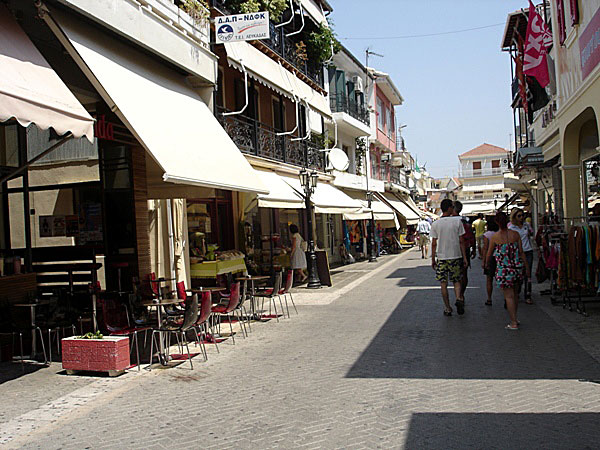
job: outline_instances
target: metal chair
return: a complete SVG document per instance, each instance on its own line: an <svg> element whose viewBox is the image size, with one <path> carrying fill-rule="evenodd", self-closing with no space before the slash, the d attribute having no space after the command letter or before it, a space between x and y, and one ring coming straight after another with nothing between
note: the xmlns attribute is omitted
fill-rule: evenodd
<svg viewBox="0 0 600 450"><path fill-rule="evenodd" d="M275 317L278 323L279 322L279 318L278 312L276 306L275 298L276 296L279 300L282 312L284 314L283 304L281 298L280 292L282 288L282 272L276 272L274 286L270 288L259 290L255 293L255 297L262 298L261 309L261 319L264 306L264 302L267 298L269 301L269 317L271 314L271 304L275 312Z"/></svg>
<svg viewBox="0 0 600 450"><path fill-rule="evenodd" d="M151 328L147 326L131 326L128 309L125 305L112 298L99 299L99 304L102 309L102 314L104 325L111 336L132 336L130 352L133 348L134 343L135 343L138 372L140 369L140 364L139 343L138 332L142 331L145 333Z"/></svg>
<svg viewBox="0 0 600 450"><path fill-rule="evenodd" d="M293 277L294 271L293 269L289 269L286 277L286 281L285 285L279 292L280 295L282 295L286 303L286 307L288 315L288 318L290 318L289 308L287 298L288 294L289 296L295 311L298 316L298 312L296 306L293 300L293 297L290 291L293 285L293 281L294 281Z"/></svg>
<svg viewBox="0 0 600 450"><path fill-rule="evenodd" d="M168 333L169 337L174 333L181 348L183 348L183 344L185 344L191 369L193 370L193 366L192 359L187 339L185 335L187 331L193 328L198 319L199 312L198 301L198 296L194 294L185 301L185 310L182 320L178 322L173 318L168 317L159 328L152 328L152 335L150 353L150 363L152 363L153 348L155 341L159 349L158 342L156 342L156 334L158 334L160 340L162 337L162 333Z"/></svg>
<svg viewBox="0 0 600 450"><path fill-rule="evenodd" d="M231 335L233 344L235 344L235 339L232 326L232 320L235 316L236 311L239 313L237 309L241 297L240 292L240 282L231 284L230 293L222 298L227 302L217 304L212 307L211 311L216 314L219 319L219 329L220 331L221 320L223 316L227 317L229 322ZM242 335L246 338L245 325L240 315L238 320L242 329Z"/></svg>

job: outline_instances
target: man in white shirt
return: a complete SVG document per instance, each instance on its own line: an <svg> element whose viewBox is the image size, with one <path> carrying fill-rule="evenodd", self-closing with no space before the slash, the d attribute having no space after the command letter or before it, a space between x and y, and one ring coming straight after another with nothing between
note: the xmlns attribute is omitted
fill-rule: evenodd
<svg viewBox="0 0 600 450"><path fill-rule="evenodd" d="M422 259L427 257L429 241L429 236L431 228L431 224L423 217L421 217L417 225L417 231L419 238L419 246L421 250L422 255Z"/></svg>
<svg viewBox="0 0 600 450"><path fill-rule="evenodd" d="M444 315L452 316L452 309L449 302L448 285L448 278L453 283L455 292L457 313L460 315L464 314L464 299L461 295L461 279L463 275L463 267L467 266L469 262L466 253L463 237L465 231L460 217L453 216L454 212L453 203L451 199L444 199L441 204L442 217L432 224L430 234L432 241L432 267L436 272L436 279L440 282L442 297L445 306Z"/></svg>

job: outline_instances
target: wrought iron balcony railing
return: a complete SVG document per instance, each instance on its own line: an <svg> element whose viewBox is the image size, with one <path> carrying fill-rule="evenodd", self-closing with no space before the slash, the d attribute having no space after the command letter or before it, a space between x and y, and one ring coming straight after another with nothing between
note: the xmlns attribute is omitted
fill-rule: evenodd
<svg viewBox="0 0 600 450"><path fill-rule="evenodd" d="M344 112L367 125L370 125L370 115L368 109L363 105L350 98L345 94L337 93L330 93L330 106L333 112Z"/></svg>
<svg viewBox="0 0 600 450"><path fill-rule="evenodd" d="M306 167L322 171L326 168L324 154L316 144L307 140L291 140L296 136L285 135L281 136L277 135L277 131L273 128L256 120L243 115L227 116L222 115L223 109L220 109L217 116L223 127L240 150L245 153L302 167Z"/></svg>

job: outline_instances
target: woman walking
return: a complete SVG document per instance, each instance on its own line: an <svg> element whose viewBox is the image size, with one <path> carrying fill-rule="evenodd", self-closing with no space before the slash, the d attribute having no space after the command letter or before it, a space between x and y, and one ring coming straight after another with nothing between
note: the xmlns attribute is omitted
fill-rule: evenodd
<svg viewBox="0 0 600 450"><path fill-rule="evenodd" d="M502 212L497 212L495 220L500 230L490 238L489 247L485 258L486 266L488 268L490 256L494 255L496 263L496 272L495 276L498 287L503 291L510 319L510 323L505 328L508 330L519 330L519 323L517 319L517 302L515 296L515 286L522 280L524 267L528 277L530 277L530 267L525 257L519 233L508 229L508 218L506 214Z"/></svg>
<svg viewBox="0 0 600 450"><path fill-rule="evenodd" d="M305 281L307 277L303 271L307 268L307 264L305 252L303 244L304 240L300 234L297 225L292 224L288 227L291 234L291 254L290 261L292 270L295 272L295 279L301 283Z"/></svg>
<svg viewBox="0 0 600 450"><path fill-rule="evenodd" d="M529 224L525 222L525 215L522 209L518 208L514 208L511 212L511 222L508 226L508 229L515 231L520 235L522 245L524 254L530 268L533 263L533 248L531 238L533 235L533 230ZM525 276L524 280L521 280L518 285L515 286L515 297L518 302L521 289L521 285L523 285L525 303L529 304L533 304L531 297L531 276Z"/></svg>
<svg viewBox="0 0 600 450"><path fill-rule="evenodd" d="M485 257L487 255L490 244L491 237L498 231L498 226L494 219L487 222L487 231L482 235L483 241L481 249L482 265L484 273L486 277L487 300L484 305L492 306L493 283L496 270L496 263L493 257L489 259L487 268Z"/></svg>

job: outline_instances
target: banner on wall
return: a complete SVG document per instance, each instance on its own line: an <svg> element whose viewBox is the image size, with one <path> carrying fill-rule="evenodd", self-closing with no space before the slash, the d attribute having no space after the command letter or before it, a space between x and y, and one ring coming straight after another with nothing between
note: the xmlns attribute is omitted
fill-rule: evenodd
<svg viewBox="0 0 600 450"><path fill-rule="evenodd" d="M547 47L552 43L552 36L546 24L530 0L529 3L529 16L525 42L523 64L523 74L534 77L542 87L546 87L550 81L547 59Z"/></svg>

